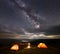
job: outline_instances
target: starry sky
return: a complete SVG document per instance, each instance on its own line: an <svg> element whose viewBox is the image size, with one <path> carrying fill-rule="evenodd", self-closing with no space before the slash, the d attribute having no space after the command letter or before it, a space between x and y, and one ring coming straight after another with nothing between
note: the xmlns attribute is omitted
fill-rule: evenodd
<svg viewBox="0 0 60 54"><path fill-rule="evenodd" d="M40 33L42 31L47 29L48 28L55 26L60 26L60 0L0 0L0 33L5 33L5 32L17 34L19 33L19 34L34 33L39 32Z"/></svg>

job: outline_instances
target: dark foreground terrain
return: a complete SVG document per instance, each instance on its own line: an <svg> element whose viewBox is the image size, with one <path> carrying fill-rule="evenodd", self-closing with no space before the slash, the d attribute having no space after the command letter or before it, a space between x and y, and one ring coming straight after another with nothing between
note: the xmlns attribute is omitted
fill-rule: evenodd
<svg viewBox="0 0 60 54"><path fill-rule="evenodd" d="M60 40L55 40L57 39L53 40L35 40L31 42L31 48L30 49L24 48L27 46L26 43L23 43L16 40L8 40L7 42L7 38L6 40L2 40L4 41L0 40L0 54L60 54L60 43L59 42ZM18 51L14 51L10 50L11 46L15 43L17 43L17 41L20 45L21 43L20 48ZM47 43L45 44L49 47L47 49L37 48L38 43L39 43L42 42Z"/></svg>
<svg viewBox="0 0 60 54"><path fill-rule="evenodd" d="M60 54L60 53L59 53L60 49L56 48L52 48L44 49L35 48L31 48L29 49L25 49L17 51L5 50L7 49L5 49L0 52L0 54Z"/></svg>

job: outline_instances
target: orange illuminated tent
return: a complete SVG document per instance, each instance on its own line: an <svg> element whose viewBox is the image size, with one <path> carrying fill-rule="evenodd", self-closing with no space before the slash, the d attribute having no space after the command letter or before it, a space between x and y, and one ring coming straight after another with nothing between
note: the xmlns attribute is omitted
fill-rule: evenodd
<svg viewBox="0 0 60 54"><path fill-rule="evenodd" d="M17 44L15 44L9 49L12 50L18 51L19 49L19 45Z"/></svg>
<svg viewBox="0 0 60 54"><path fill-rule="evenodd" d="M31 48L31 44L29 43L28 42L27 48Z"/></svg>
<svg viewBox="0 0 60 54"><path fill-rule="evenodd" d="M39 43L37 47L40 48L48 48L46 44L44 43Z"/></svg>

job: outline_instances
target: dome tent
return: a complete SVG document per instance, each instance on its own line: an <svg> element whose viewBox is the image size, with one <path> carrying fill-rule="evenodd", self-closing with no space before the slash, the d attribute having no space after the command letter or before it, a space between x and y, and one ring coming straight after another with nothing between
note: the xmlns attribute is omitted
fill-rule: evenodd
<svg viewBox="0 0 60 54"><path fill-rule="evenodd" d="M48 48L46 44L44 43L39 43L37 47L40 48Z"/></svg>

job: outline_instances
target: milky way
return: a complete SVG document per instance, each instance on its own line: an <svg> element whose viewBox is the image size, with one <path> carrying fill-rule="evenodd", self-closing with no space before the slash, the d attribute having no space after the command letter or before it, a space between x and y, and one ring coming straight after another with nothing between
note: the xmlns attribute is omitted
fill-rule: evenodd
<svg viewBox="0 0 60 54"><path fill-rule="evenodd" d="M34 33L38 32L39 33L44 30L53 26L59 25L60 27L60 4L58 0L48 0L50 1L46 0L0 0L0 33L5 33L5 32L17 34L26 34L26 32L29 33Z"/></svg>

